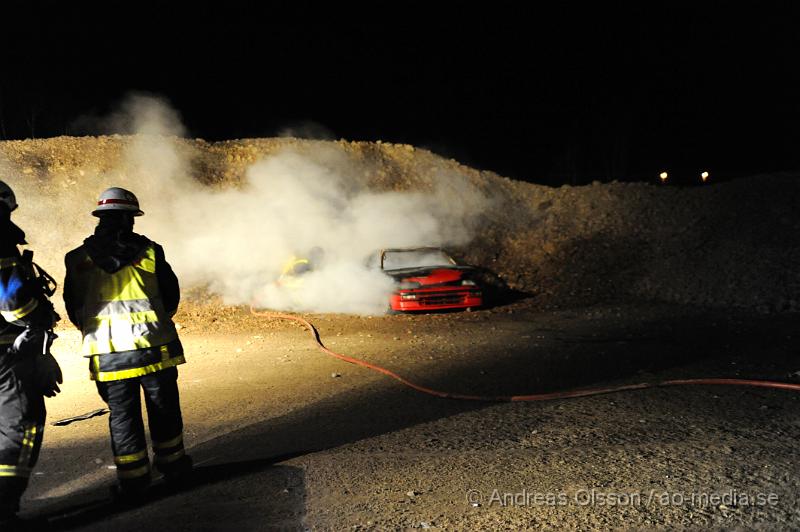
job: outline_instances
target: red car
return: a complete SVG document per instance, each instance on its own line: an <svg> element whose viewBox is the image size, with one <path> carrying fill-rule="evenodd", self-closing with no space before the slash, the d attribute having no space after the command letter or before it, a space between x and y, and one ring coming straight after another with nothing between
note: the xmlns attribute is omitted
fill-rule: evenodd
<svg viewBox="0 0 800 532"><path fill-rule="evenodd" d="M396 281L397 287L390 299L390 312L423 311L450 309L470 309L479 307L484 303L481 289L472 278L476 270L470 266L457 265L453 258L439 248L420 248L388 249L381 250L378 257L380 269Z"/></svg>

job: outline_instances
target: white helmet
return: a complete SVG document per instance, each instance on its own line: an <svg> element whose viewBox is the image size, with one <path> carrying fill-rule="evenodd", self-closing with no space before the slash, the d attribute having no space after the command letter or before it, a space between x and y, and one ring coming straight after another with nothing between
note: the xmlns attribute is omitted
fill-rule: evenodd
<svg viewBox="0 0 800 532"><path fill-rule="evenodd" d="M12 189L4 182L0 180L0 202L6 204L10 211L14 211L18 207L16 200L15 195Z"/></svg>
<svg viewBox="0 0 800 532"><path fill-rule="evenodd" d="M144 214L140 209L138 200L133 193L125 189L117 187L111 187L102 192L98 200L96 209L91 213L96 217L100 213L108 211L123 211L133 213L134 216L140 216Z"/></svg>

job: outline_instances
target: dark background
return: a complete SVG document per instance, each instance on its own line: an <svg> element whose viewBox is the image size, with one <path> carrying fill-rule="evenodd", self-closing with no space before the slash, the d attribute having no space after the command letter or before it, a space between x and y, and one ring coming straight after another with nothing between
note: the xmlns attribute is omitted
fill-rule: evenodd
<svg viewBox="0 0 800 532"><path fill-rule="evenodd" d="M549 184L618 180L657 180L658 173L667 169L674 183L696 183L704 169L717 181L752 173L800 169L800 19L793 2L752 2L748 7L731 2L656 3L652 2L607 2L592 7L575 2L543 7L537 2L491 3L472 8L461 2L378 2L327 7L303 2L222 2L212 5L139 2L115 3L6 2L2 14L0 92L0 139L89 134L81 117L107 115L132 90L164 95L181 114L191 136L210 140L272 136L289 129L296 134L411 143L475 166L520 179Z"/></svg>

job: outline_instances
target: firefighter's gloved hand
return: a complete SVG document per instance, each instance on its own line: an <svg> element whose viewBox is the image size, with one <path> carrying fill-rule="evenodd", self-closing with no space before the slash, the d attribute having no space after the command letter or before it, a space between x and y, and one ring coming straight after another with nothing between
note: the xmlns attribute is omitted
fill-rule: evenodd
<svg viewBox="0 0 800 532"><path fill-rule="evenodd" d="M55 358L49 353L42 355L38 355L36 363L36 381L43 395L47 397L53 397L60 392L59 384L63 383L63 378L61 369Z"/></svg>

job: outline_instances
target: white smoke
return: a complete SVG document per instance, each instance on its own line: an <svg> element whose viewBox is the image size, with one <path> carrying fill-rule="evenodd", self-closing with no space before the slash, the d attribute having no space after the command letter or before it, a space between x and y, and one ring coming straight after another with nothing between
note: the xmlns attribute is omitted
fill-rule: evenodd
<svg viewBox="0 0 800 532"><path fill-rule="evenodd" d="M380 272L367 267L366 260L383 248L392 247L461 245L469 241L474 217L487 207L487 201L462 174L433 170L431 190L414 192L374 191L369 186L372 169L357 161L337 144L318 142L280 151L249 166L242 182L222 188L202 185L191 176L196 147L180 137L184 131L177 114L161 99L138 95L131 98L110 120L122 131L135 133L127 144L117 168L86 179L94 191L82 186L83 200L77 205L62 205L65 217L75 216L84 228L96 196L107 186L123 186L138 195L145 216L138 218L135 230L162 244L183 287L204 286L231 304L255 303L266 308L307 311L376 314L385 311L394 281ZM324 249L324 260L297 283L277 283L289 258L305 256L314 246ZM79 245L72 229L52 227L52 231ZM61 224L62 220L47 220L48 224Z"/></svg>
<svg viewBox="0 0 800 532"><path fill-rule="evenodd" d="M153 238L163 239L176 271L190 284L205 284L229 303L256 303L260 306L279 309L370 314L382 313L387 307L394 281L380 272L367 267L366 260L382 248L465 243L469 237L466 227L463 197L453 195L453 186L438 185L430 193L374 192L369 190L363 172L342 150L322 144L309 154L288 149L260 161L249 168L241 187L218 191L195 189L172 199L168 209L161 205L150 207ZM314 246L324 249L324 261L289 287L276 283L290 257L305 257ZM457 176L447 176L447 183L452 185Z"/></svg>
<svg viewBox="0 0 800 532"><path fill-rule="evenodd" d="M35 251L34 260L57 278L63 278L63 255L81 241L92 228L96 219L78 215L87 198L85 192L81 192L66 182L56 188L47 186L47 181L40 178L35 171L37 161L12 161L0 153L0 178L14 190L18 206L11 216L12 221L25 231L29 248Z"/></svg>

